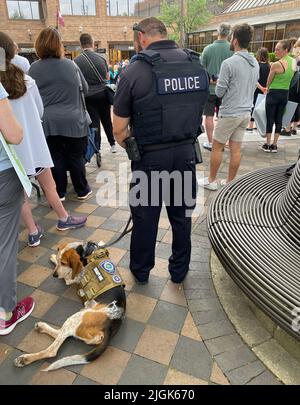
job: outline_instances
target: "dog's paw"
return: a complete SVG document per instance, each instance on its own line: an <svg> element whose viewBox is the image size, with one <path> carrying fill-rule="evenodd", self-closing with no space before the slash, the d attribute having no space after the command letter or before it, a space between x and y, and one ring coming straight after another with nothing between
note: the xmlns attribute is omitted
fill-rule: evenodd
<svg viewBox="0 0 300 405"><path fill-rule="evenodd" d="M14 360L14 362L15 366L21 368L25 366L27 364L26 359L26 355L22 355L20 356Z"/></svg>
<svg viewBox="0 0 300 405"><path fill-rule="evenodd" d="M57 265L57 261L55 253L54 255L53 253L50 257L50 261L55 265Z"/></svg>
<svg viewBox="0 0 300 405"><path fill-rule="evenodd" d="M97 305L97 302L94 300L89 300L91 301L86 301L84 304L85 308L92 308Z"/></svg>
<svg viewBox="0 0 300 405"><path fill-rule="evenodd" d="M43 330L43 325L42 327L43 323L41 322L36 322L34 326L35 331L39 332L40 334Z"/></svg>

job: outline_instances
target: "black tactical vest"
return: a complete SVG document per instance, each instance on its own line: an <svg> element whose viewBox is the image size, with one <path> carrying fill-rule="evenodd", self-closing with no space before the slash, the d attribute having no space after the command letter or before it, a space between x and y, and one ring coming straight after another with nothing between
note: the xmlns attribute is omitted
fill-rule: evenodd
<svg viewBox="0 0 300 405"><path fill-rule="evenodd" d="M191 51L185 50L187 56L187 60L178 62L168 62L163 60L158 52L151 50L147 50L139 53L136 59L152 65L152 86L150 92L144 97L133 102L132 130L132 134L140 145L162 144L163 143L180 141L190 138L194 138L201 133L201 126L203 109L208 97L209 91L209 86L208 75L199 60L199 55Z"/></svg>

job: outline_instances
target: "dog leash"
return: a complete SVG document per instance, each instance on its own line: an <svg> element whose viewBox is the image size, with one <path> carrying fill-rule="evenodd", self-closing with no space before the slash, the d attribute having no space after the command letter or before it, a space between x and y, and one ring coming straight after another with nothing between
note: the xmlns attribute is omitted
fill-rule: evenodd
<svg viewBox="0 0 300 405"><path fill-rule="evenodd" d="M132 217L130 214L130 217L126 225L124 230L119 237L111 242L105 244L100 246L102 248L106 248L114 245L123 238L123 237L131 232L133 228L133 226L130 227L130 229L128 229L132 221Z"/></svg>

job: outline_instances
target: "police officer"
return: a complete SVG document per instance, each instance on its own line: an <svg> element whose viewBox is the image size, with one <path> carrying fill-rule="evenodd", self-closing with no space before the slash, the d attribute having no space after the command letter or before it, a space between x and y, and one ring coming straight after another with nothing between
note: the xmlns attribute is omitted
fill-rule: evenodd
<svg viewBox="0 0 300 405"><path fill-rule="evenodd" d="M195 206L197 184L195 167L196 161L194 142L200 131L203 109L208 97L208 76L199 61L199 55L179 48L175 42L167 39L167 31L165 25L158 19L150 17L133 26L135 38L140 44L143 50L138 55L137 60L126 69L121 77L115 97L113 126L115 138L121 146L126 147L135 139L138 151L131 156L133 175L129 200L133 221L130 251L130 269L137 283L143 284L147 283L150 271L155 266L155 247L159 220L162 204L165 203L173 234L172 254L169 260L169 272L174 283L181 283L188 272L191 252L191 212ZM163 181L155 181L161 174L168 174L171 178L169 185ZM148 181L147 185L142 179L141 173ZM187 196L185 190L189 190Z"/></svg>

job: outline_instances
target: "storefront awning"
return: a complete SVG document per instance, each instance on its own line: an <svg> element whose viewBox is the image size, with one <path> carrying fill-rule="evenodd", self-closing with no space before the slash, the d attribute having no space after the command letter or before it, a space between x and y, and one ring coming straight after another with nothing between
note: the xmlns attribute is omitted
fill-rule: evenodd
<svg viewBox="0 0 300 405"><path fill-rule="evenodd" d="M259 14L255 16L249 17L250 16L245 16L241 18L234 18L230 19L229 16L224 14L224 22L227 22L232 25L238 24L247 23L254 26L257 25L264 25L269 23L288 22L290 23L294 21L300 20L300 9L292 9L284 10L279 13L267 14ZM193 32L204 32L208 31L215 30L222 21L219 20L218 22L213 22L202 27L197 31Z"/></svg>

